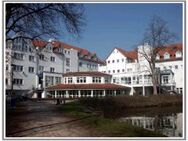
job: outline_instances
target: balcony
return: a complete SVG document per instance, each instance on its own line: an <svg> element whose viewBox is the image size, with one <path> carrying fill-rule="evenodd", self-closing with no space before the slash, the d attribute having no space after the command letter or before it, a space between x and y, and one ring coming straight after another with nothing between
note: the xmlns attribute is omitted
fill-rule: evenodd
<svg viewBox="0 0 188 141"><path fill-rule="evenodd" d="M144 80L144 84L142 80L138 81L133 80L132 85L137 86L144 86L142 85L147 86L152 86L152 81L150 80Z"/></svg>

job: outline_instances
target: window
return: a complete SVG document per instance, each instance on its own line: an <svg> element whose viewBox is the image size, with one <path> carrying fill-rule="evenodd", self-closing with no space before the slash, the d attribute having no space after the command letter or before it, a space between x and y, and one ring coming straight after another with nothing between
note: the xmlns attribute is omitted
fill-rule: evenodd
<svg viewBox="0 0 188 141"><path fill-rule="evenodd" d="M109 59L108 64L110 64L110 60Z"/></svg>
<svg viewBox="0 0 188 141"><path fill-rule="evenodd" d="M82 62L79 62L79 66L82 67Z"/></svg>
<svg viewBox="0 0 188 141"><path fill-rule="evenodd" d="M117 64L119 61L119 59L117 59Z"/></svg>
<svg viewBox="0 0 188 141"><path fill-rule="evenodd" d="M124 59L122 59L122 62L124 62Z"/></svg>
<svg viewBox="0 0 188 141"><path fill-rule="evenodd" d="M44 71L44 66L39 66L39 71L42 72Z"/></svg>
<svg viewBox="0 0 188 141"><path fill-rule="evenodd" d="M112 60L112 64L113 63L116 61Z"/></svg>
<svg viewBox="0 0 188 141"><path fill-rule="evenodd" d="M66 72L70 72L70 69L66 69Z"/></svg>
<svg viewBox="0 0 188 141"><path fill-rule="evenodd" d="M131 72L132 70L132 68L128 68L127 71L127 72Z"/></svg>
<svg viewBox="0 0 188 141"><path fill-rule="evenodd" d="M87 68L91 68L91 64L87 64Z"/></svg>
<svg viewBox="0 0 188 141"><path fill-rule="evenodd" d="M178 58L181 58L182 56L182 52L181 51L177 51L175 55L177 59Z"/></svg>
<svg viewBox="0 0 188 141"><path fill-rule="evenodd" d="M45 81L46 79L45 84L47 86L54 85L54 77L52 76L46 76Z"/></svg>
<svg viewBox="0 0 188 141"><path fill-rule="evenodd" d="M77 83L86 83L86 77L77 77Z"/></svg>
<svg viewBox="0 0 188 141"><path fill-rule="evenodd" d="M175 65L175 69L178 69L178 65Z"/></svg>
<svg viewBox="0 0 188 141"><path fill-rule="evenodd" d="M110 69L108 72L109 73L111 73Z"/></svg>
<svg viewBox="0 0 188 141"><path fill-rule="evenodd" d="M67 82L67 78L65 76L64 81L66 84Z"/></svg>
<svg viewBox="0 0 188 141"><path fill-rule="evenodd" d="M158 59L159 61L160 57L157 53L156 58L157 61Z"/></svg>
<svg viewBox="0 0 188 141"><path fill-rule="evenodd" d="M121 70L117 70L118 74L120 71Z"/></svg>
<svg viewBox="0 0 188 141"><path fill-rule="evenodd" d="M44 61L45 59L44 55L42 54L40 54L39 57L39 59Z"/></svg>
<svg viewBox="0 0 188 141"><path fill-rule="evenodd" d="M14 59L23 60L23 56L25 56L21 53L17 53L15 52L13 56Z"/></svg>
<svg viewBox="0 0 188 141"><path fill-rule="evenodd" d="M66 58L66 66L70 66L70 58Z"/></svg>
<svg viewBox="0 0 188 141"><path fill-rule="evenodd" d="M13 79L13 84L19 85L23 85L23 79Z"/></svg>
<svg viewBox="0 0 188 141"><path fill-rule="evenodd" d="M113 83L116 83L116 79L114 77L113 79Z"/></svg>
<svg viewBox="0 0 188 141"><path fill-rule="evenodd" d="M122 72L126 71L124 70L126 69L122 69Z"/></svg>
<svg viewBox="0 0 188 141"><path fill-rule="evenodd" d="M184 93L183 92L183 89L181 87L180 89L180 94Z"/></svg>
<svg viewBox="0 0 188 141"><path fill-rule="evenodd" d="M131 77L126 77L124 78L125 84L131 84Z"/></svg>
<svg viewBox="0 0 188 141"><path fill-rule="evenodd" d="M55 72L55 68L51 67L50 68L50 72Z"/></svg>
<svg viewBox="0 0 188 141"><path fill-rule="evenodd" d="M29 73L34 73L34 67L29 67L29 71L28 69Z"/></svg>
<svg viewBox="0 0 188 141"><path fill-rule="evenodd" d="M166 70L166 66L164 66L163 69Z"/></svg>
<svg viewBox="0 0 188 141"><path fill-rule="evenodd" d="M55 77L55 84L57 84L61 83L61 77Z"/></svg>
<svg viewBox="0 0 188 141"><path fill-rule="evenodd" d="M30 55L29 56L29 61L34 62L34 56Z"/></svg>
<svg viewBox="0 0 188 141"><path fill-rule="evenodd" d="M29 48L29 52L33 52L33 50L30 46Z"/></svg>
<svg viewBox="0 0 188 141"><path fill-rule="evenodd" d="M72 77L68 77L68 83L72 83L73 81Z"/></svg>
<svg viewBox="0 0 188 141"><path fill-rule="evenodd" d="M169 66L169 69L172 69L172 66Z"/></svg>
<svg viewBox="0 0 188 141"><path fill-rule="evenodd" d="M19 72L23 71L23 66L15 65L13 65L13 70Z"/></svg>
<svg viewBox="0 0 188 141"><path fill-rule="evenodd" d="M50 59L52 62L55 62L55 57L51 56Z"/></svg>
<svg viewBox="0 0 188 141"><path fill-rule="evenodd" d="M170 58L170 54L166 52L164 55L164 59L169 59Z"/></svg>
<svg viewBox="0 0 188 141"><path fill-rule="evenodd" d="M113 70L113 73L115 73L115 70Z"/></svg>
<svg viewBox="0 0 188 141"><path fill-rule="evenodd" d="M70 54L70 51L67 51L68 54Z"/></svg>
<svg viewBox="0 0 188 141"><path fill-rule="evenodd" d="M164 84L168 84L169 80L169 76L165 75L164 77L163 75L163 82Z"/></svg>
<svg viewBox="0 0 188 141"><path fill-rule="evenodd" d="M65 55L67 52L67 50L64 50Z"/></svg>
<svg viewBox="0 0 188 141"><path fill-rule="evenodd" d="M8 79L6 77L6 85L10 84L9 83Z"/></svg>
<svg viewBox="0 0 188 141"><path fill-rule="evenodd" d="M95 83L101 83L101 77L92 77L92 82Z"/></svg>
<svg viewBox="0 0 188 141"><path fill-rule="evenodd" d="M9 66L10 65L6 64L6 70L9 70Z"/></svg>

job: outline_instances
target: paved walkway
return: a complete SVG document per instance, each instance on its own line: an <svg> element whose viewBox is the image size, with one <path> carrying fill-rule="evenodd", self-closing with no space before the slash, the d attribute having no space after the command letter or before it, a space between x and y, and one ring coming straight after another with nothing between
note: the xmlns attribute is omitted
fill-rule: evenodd
<svg viewBox="0 0 188 141"><path fill-rule="evenodd" d="M92 129L87 125L83 124L82 119L74 119L65 114L60 108L63 105L55 105L55 103L45 102L44 101L38 102L30 101L26 101L17 105L16 109L9 109L7 110L6 119L6 136L9 137L89 137L96 136L94 137L101 136Z"/></svg>

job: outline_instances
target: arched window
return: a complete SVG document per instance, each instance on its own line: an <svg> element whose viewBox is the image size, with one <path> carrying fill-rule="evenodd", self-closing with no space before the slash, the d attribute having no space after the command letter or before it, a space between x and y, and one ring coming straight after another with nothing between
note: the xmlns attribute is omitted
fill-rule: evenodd
<svg viewBox="0 0 188 141"><path fill-rule="evenodd" d="M182 56L182 52L181 51L177 51L175 55L176 57L177 58L183 57Z"/></svg>
<svg viewBox="0 0 188 141"><path fill-rule="evenodd" d="M170 54L166 52L164 55L164 59L169 59L170 58Z"/></svg>

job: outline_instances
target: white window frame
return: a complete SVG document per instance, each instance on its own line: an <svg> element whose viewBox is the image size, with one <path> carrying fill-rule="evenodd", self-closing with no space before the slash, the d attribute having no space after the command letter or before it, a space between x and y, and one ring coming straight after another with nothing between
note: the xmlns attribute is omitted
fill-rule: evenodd
<svg viewBox="0 0 188 141"><path fill-rule="evenodd" d="M162 79L163 84L168 84L170 79L169 80L169 75L164 75L163 74Z"/></svg>
<svg viewBox="0 0 188 141"><path fill-rule="evenodd" d="M23 66L17 65L13 65L13 70L17 72L22 72L23 70Z"/></svg>
<svg viewBox="0 0 188 141"><path fill-rule="evenodd" d="M50 67L50 72L55 72L55 68L54 67Z"/></svg>
<svg viewBox="0 0 188 141"><path fill-rule="evenodd" d="M34 72L34 67L28 67L28 72L30 73L34 73L35 71Z"/></svg>
<svg viewBox="0 0 188 141"><path fill-rule="evenodd" d="M68 77L68 83L73 83L73 78L72 77Z"/></svg>
<svg viewBox="0 0 188 141"><path fill-rule="evenodd" d="M182 52L180 51L176 51L175 55L177 59L178 58L181 58L182 56Z"/></svg>
<svg viewBox="0 0 188 141"><path fill-rule="evenodd" d="M165 52L164 57L164 59L170 59L170 54L167 52Z"/></svg>
<svg viewBox="0 0 188 141"><path fill-rule="evenodd" d="M101 77L92 77L92 82L95 83L101 83Z"/></svg>
<svg viewBox="0 0 188 141"><path fill-rule="evenodd" d="M50 59L51 62L55 62L55 57L53 56L51 56Z"/></svg>
<svg viewBox="0 0 188 141"><path fill-rule="evenodd" d="M77 77L77 83L86 83L86 77Z"/></svg>
<svg viewBox="0 0 188 141"><path fill-rule="evenodd" d="M66 58L66 66L70 67L71 66L71 62L70 58Z"/></svg>
<svg viewBox="0 0 188 141"><path fill-rule="evenodd" d="M13 84L16 85L23 85L23 79L14 78L13 80Z"/></svg>
<svg viewBox="0 0 188 141"><path fill-rule="evenodd" d="M22 53L14 52L13 58L19 60L24 60L24 54Z"/></svg>
<svg viewBox="0 0 188 141"><path fill-rule="evenodd" d="M35 61L35 57L33 55L29 55L29 60L30 62L34 62Z"/></svg>

